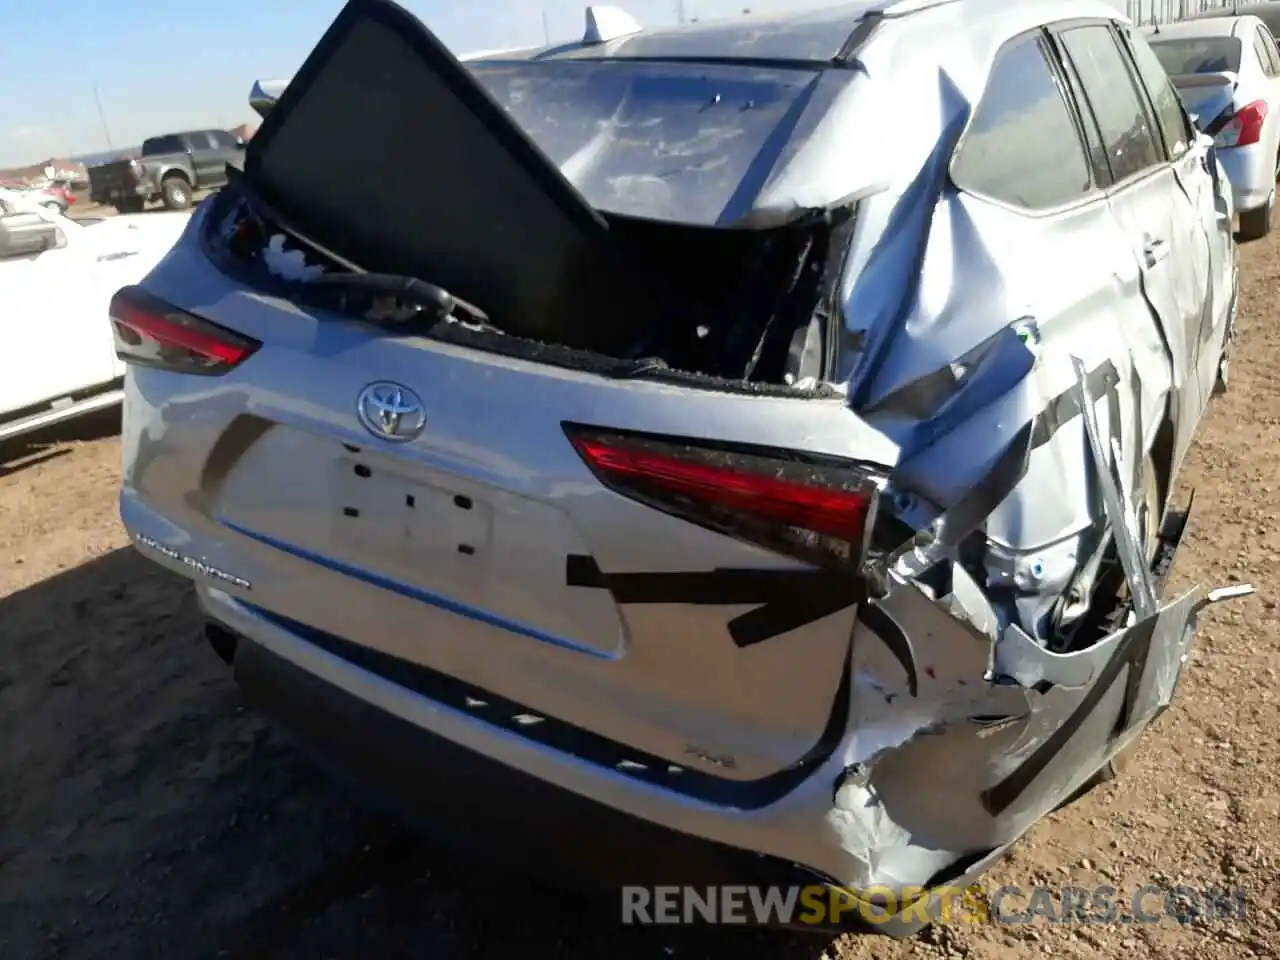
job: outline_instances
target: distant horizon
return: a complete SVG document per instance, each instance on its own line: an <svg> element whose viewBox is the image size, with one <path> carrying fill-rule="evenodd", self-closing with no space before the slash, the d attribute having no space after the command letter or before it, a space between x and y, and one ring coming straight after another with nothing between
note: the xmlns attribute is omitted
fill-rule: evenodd
<svg viewBox="0 0 1280 960"><path fill-rule="evenodd" d="M47 156L25 164L16 164L2 169L9 170L22 170L35 167L54 159L83 164L87 167L110 162L128 155L136 154L141 151L141 143L135 145L100 151L70 155L61 155ZM205 127L187 126L183 130L222 129L216 126ZM243 126L255 127L255 123L235 124L228 130Z"/></svg>

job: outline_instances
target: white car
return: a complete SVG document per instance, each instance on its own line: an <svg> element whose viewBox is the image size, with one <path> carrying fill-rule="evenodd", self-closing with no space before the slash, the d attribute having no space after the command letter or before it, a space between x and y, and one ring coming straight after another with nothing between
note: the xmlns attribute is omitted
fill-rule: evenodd
<svg viewBox="0 0 1280 960"><path fill-rule="evenodd" d="M1218 156L1232 186L1241 240L1256 240L1270 233L1276 201L1276 183L1280 168L1280 50L1265 23L1256 16L1244 15L1191 20L1144 31L1146 38L1202 130L1214 138Z"/></svg>
<svg viewBox="0 0 1280 960"><path fill-rule="evenodd" d="M48 209L21 192L0 188L0 341L0 441L121 402L124 364L116 358L108 310L111 295L119 288L142 278L162 259L187 226L189 214L152 213L76 223Z"/></svg>

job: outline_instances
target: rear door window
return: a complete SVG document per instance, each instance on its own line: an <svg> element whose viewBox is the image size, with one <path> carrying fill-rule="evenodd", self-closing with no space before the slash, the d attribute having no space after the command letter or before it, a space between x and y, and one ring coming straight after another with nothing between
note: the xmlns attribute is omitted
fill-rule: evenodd
<svg viewBox="0 0 1280 960"><path fill-rule="evenodd" d="M1271 71L1271 65L1268 56L1267 50L1262 38L1260 30L1255 30L1252 39L1253 57L1260 66L1264 74L1270 75Z"/></svg>
<svg viewBox="0 0 1280 960"><path fill-rule="evenodd" d="M142 146L142 155L150 156L168 153L178 153L183 152L185 148L180 137L171 135L147 139Z"/></svg>
<svg viewBox="0 0 1280 960"><path fill-rule="evenodd" d="M1114 179L1119 182L1165 163L1160 134L1156 130L1115 33L1109 25L1100 24L1067 29L1060 34L1060 43L1074 67L1100 131Z"/></svg>
<svg viewBox="0 0 1280 960"><path fill-rule="evenodd" d="M951 166L952 179L960 189L1024 208L1043 209L1061 206L1082 197L1092 188L1090 170L1073 116L1059 81L1046 56L1043 35L1036 33L1014 41L998 55L985 91Z"/></svg>
<svg viewBox="0 0 1280 960"><path fill-rule="evenodd" d="M1141 81L1151 101L1157 122L1169 155L1174 158L1182 155L1190 145L1192 133L1180 99L1161 63L1145 40L1127 28L1122 31Z"/></svg>
<svg viewBox="0 0 1280 960"><path fill-rule="evenodd" d="M1280 76L1280 61L1277 57L1274 40L1266 29L1262 27L1257 27L1255 33L1255 41L1254 46L1264 72L1269 77L1275 77Z"/></svg>
<svg viewBox="0 0 1280 960"><path fill-rule="evenodd" d="M1277 46L1276 40L1269 31L1262 29L1260 32L1262 39L1263 45L1266 50L1271 66L1271 76L1276 77L1280 77L1280 50Z"/></svg>
<svg viewBox="0 0 1280 960"><path fill-rule="evenodd" d="M1079 79L1070 60L1058 57L1056 50L1055 55L1070 95L1076 106L1076 112L1084 137L1085 145L1095 184L1102 187L1109 186L1113 181L1107 150L1102 138L1095 119L1088 107L1088 102Z"/></svg>

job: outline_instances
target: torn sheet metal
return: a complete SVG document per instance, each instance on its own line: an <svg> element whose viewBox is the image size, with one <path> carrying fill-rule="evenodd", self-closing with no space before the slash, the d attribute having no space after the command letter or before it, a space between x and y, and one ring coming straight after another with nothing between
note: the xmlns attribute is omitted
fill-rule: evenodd
<svg viewBox="0 0 1280 960"><path fill-rule="evenodd" d="M917 583L891 575L891 589L865 609L855 633L852 733L844 745L846 766L828 821L832 834L858 867L858 884L925 885L967 859L1004 847L1071 794L1169 705L1188 656L1199 612L1210 603L1252 592L1249 586L1208 593L1193 589L1081 651L1060 654L1044 649L1015 625L1006 624L996 640L990 633L986 602L968 575L958 569L944 594L935 599Z"/></svg>
<svg viewBox="0 0 1280 960"><path fill-rule="evenodd" d="M989 838L987 816L977 801L983 785L977 772L989 768L988 753L1008 751L1017 740L1031 710L1030 691L1017 686L988 684L992 639L981 627L958 619L947 609L963 602L966 586L934 600L915 582L894 577L888 594L864 608L853 640L854 687L851 735L845 745L846 771L827 821L841 847L850 854L855 884L919 884ZM969 615L972 622L985 623L981 611Z"/></svg>
<svg viewBox="0 0 1280 960"><path fill-rule="evenodd" d="M1072 362L1076 375L1080 407L1107 516L1110 522L1118 553L1133 596L1135 611L1140 620L1148 618L1156 611L1155 595L1131 498L1125 495L1116 478L1116 473L1123 475L1120 452L1114 448L1110 457L1102 440L1102 432L1097 422L1095 400L1089 391L1088 378L1083 361L1073 355Z"/></svg>

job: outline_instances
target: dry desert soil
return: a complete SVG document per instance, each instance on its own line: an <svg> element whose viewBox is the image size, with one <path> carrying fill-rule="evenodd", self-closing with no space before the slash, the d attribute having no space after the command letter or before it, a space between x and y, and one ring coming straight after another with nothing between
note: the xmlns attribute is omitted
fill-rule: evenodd
<svg viewBox="0 0 1280 960"><path fill-rule="evenodd" d="M1243 918L1186 917L1149 924L944 924L908 941L715 930L618 928L617 909L548 892L446 854L345 797L271 726L243 706L227 671L203 642L187 583L150 565L128 547L115 510L120 460L117 413L0 448L0 958L266 957L295 958L448 957L540 954L568 957L857 958L1196 957L1200 960L1280 956L1280 713L1277 591L1280 574L1280 233L1244 249L1243 309L1230 393L1215 401L1181 479L1180 500L1198 491L1187 544L1178 557L1174 587L1252 582L1257 595L1208 609L1176 704L1146 733L1129 774L1042 822L989 878L989 885L1115 886L1122 901L1146 885L1240 888L1247 897Z"/></svg>

